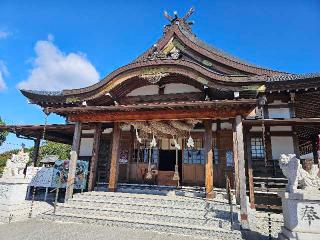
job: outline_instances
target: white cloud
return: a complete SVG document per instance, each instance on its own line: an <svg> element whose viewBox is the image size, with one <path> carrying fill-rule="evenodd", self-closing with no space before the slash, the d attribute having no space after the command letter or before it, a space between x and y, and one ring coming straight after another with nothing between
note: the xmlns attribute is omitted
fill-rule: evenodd
<svg viewBox="0 0 320 240"><path fill-rule="evenodd" d="M0 39L5 39L11 35L11 33L7 31L3 30L0 30Z"/></svg>
<svg viewBox="0 0 320 240"><path fill-rule="evenodd" d="M99 74L83 53L69 53L67 54L61 51L53 42L54 37L50 34L47 40L38 41L35 46L36 57L32 61L33 66L27 79L18 84L18 88L22 89L37 90L57 90L86 87L99 81Z"/></svg>
<svg viewBox="0 0 320 240"><path fill-rule="evenodd" d="M7 88L6 85L4 78L5 77L9 75L8 69L7 68L5 64L1 59L0 61L0 91L5 90Z"/></svg>

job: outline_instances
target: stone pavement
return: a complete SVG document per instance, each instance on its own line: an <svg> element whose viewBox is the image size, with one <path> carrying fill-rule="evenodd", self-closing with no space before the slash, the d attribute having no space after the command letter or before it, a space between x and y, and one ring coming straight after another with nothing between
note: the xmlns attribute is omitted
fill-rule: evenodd
<svg viewBox="0 0 320 240"><path fill-rule="evenodd" d="M188 240L205 239L203 238L196 238L172 234L164 234L140 230L139 229L133 230L123 228L100 226L87 224L65 223L54 222L34 219L16 222L9 224L4 224L0 225L0 239L11 240L71 240L75 239L80 240L102 240L100 239L109 240L113 239L130 240L143 240L147 239L158 240Z"/></svg>

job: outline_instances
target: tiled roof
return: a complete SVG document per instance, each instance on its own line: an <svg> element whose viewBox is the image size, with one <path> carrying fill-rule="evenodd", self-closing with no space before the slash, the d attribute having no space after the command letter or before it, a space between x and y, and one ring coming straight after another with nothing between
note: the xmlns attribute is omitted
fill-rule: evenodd
<svg viewBox="0 0 320 240"><path fill-rule="evenodd" d="M184 35L197 45L213 53L230 61L243 65L260 69L266 70L272 72L274 72L285 73L283 72L270 69L267 69L263 67L253 64L241 59L234 56L210 45L198 38L193 32L184 30L183 28L179 27L179 28Z"/></svg>
<svg viewBox="0 0 320 240"><path fill-rule="evenodd" d="M39 95L50 96L58 96L63 95L63 91L49 91L33 90L29 90L21 89L21 91L26 92L33 94Z"/></svg>
<svg viewBox="0 0 320 240"><path fill-rule="evenodd" d="M318 78L320 77L320 73L309 73L307 74L286 74L278 75L270 77L267 78L267 82L276 82L283 81L300 80L314 78Z"/></svg>

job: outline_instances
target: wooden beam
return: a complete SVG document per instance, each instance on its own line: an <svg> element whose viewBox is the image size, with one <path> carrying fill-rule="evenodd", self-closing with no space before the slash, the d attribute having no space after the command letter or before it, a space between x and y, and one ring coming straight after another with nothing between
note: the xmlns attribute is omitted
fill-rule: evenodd
<svg viewBox="0 0 320 240"><path fill-rule="evenodd" d="M246 182L245 165L244 146L243 131L242 118L239 114L235 119L236 132L237 136L237 153L239 165L239 171L240 193L240 212L241 224L243 229L249 229L248 212L248 208L246 190Z"/></svg>
<svg viewBox="0 0 320 240"><path fill-rule="evenodd" d="M39 158L39 153L41 138L39 135L34 142L33 157L33 166L35 167L37 166L38 156Z"/></svg>
<svg viewBox="0 0 320 240"><path fill-rule="evenodd" d="M314 126L320 126L320 118L291 118L289 119L263 119L265 120L258 119L260 120L252 119L247 119L243 120L243 125L249 126L247 125L254 126L261 126L263 121L266 126L307 126L305 125Z"/></svg>
<svg viewBox="0 0 320 240"><path fill-rule="evenodd" d="M204 137L205 160L205 187L206 197L209 198L214 198L215 195L213 191L213 158L212 139L212 120L205 120L204 123L205 132Z"/></svg>
<svg viewBox="0 0 320 240"><path fill-rule="evenodd" d="M199 119L203 119L226 118L233 118L237 115L240 114L244 115L248 114L248 111L241 109L203 109L190 109L188 110L184 109L179 110L163 110L151 111L117 112L106 112L86 113L72 114L68 116L68 120L72 122L78 122L76 121L87 122L112 122L135 121L146 121L155 120L153 121L162 120L176 120Z"/></svg>
<svg viewBox="0 0 320 240"><path fill-rule="evenodd" d="M52 112L60 114L82 113L95 112L102 112L129 111L140 110L145 109L143 110L149 109L153 110L167 108L165 109L176 108L185 108L192 107L199 108L199 106L203 107L219 109L228 108L235 108L244 109L244 108L252 110L256 105L256 99L243 99L239 100L222 100L200 101L191 101L169 102L154 102L142 104L115 105L105 106L96 106L74 107L63 107L57 108L49 107L47 112Z"/></svg>
<svg viewBox="0 0 320 240"><path fill-rule="evenodd" d="M95 185L96 179L98 162L99 150L101 134L102 133L101 128L102 123L96 123L95 127L94 128L94 135L93 140L94 138L92 154L91 160L89 177L88 186L88 191L93 191Z"/></svg>
<svg viewBox="0 0 320 240"><path fill-rule="evenodd" d="M121 132L120 123L116 123L114 124L113 133L112 145L111 160L110 172L109 183L109 188L108 186L109 191L116 191L117 187L118 178L119 166L119 158L120 142Z"/></svg>

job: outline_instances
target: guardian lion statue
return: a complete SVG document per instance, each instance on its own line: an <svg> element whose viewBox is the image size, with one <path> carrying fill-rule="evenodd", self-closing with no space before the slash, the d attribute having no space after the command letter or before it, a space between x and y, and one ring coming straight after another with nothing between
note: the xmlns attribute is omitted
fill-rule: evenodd
<svg viewBox="0 0 320 240"><path fill-rule="evenodd" d="M313 159L305 159L302 166L299 159L297 158L295 154L282 154L279 160L279 165L282 170L283 174L287 177L288 181L286 191L291 192L299 188L310 191L319 190L320 188L320 176L319 167L313 163Z"/></svg>
<svg viewBox="0 0 320 240"><path fill-rule="evenodd" d="M12 177L23 176L23 171L29 161L29 153L25 153L23 147L17 154L13 154L11 158L7 160L5 169L4 170L3 177Z"/></svg>

